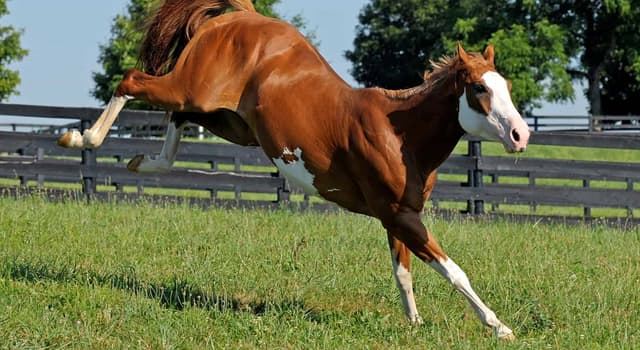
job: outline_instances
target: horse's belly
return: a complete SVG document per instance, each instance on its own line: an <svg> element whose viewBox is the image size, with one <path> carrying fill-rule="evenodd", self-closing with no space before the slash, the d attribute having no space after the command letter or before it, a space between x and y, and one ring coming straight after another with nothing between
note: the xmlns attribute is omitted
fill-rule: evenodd
<svg viewBox="0 0 640 350"><path fill-rule="evenodd" d="M293 151L291 151L285 148L282 156L278 158L274 158L273 161L280 172L283 175L292 183L301 188L308 194L317 194L318 192L314 184L315 176L308 171L302 158L302 151L298 148Z"/></svg>

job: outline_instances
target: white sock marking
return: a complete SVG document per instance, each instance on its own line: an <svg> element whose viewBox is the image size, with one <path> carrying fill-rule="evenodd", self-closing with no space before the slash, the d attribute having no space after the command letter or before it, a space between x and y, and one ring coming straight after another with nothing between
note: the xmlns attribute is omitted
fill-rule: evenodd
<svg viewBox="0 0 640 350"><path fill-rule="evenodd" d="M423 323L418 313L418 312L413 291L412 278L412 274L401 264L397 260L397 253L391 248L391 255L394 275L398 289L399 289L406 315L410 323L418 324Z"/></svg>
<svg viewBox="0 0 640 350"><path fill-rule="evenodd" d="M462 293L476 312L482 323L493 328L496 334L499 338L506 337L514 333L507 327L498 320L494 312L485 305L472 288L466 274L453 260L447 258L443 261L434 260L428 264L453 285L455 289Z"/></svg>
<svg viewBox="0 0 640 350"><path fill-rule="evenodd" d="M170 122L167 131L167 135L160 154L152 157L146 156L139 166L136 171L140 173L159 173L168 172L172 167L176 157L181 136L184 129L184 126L177 128L174 122Z"/></svg>
<svg viewBox="0 0 640 350"><path fill-rule="evenodd" d="M124 95L126 96L115 97L117 96L112 97L110 101L101 115L94 125L83 133L83 146L90 148L98 148L103 142L111 127L117 118L119 113L123 109L125 105L132 97Z"/></svg>

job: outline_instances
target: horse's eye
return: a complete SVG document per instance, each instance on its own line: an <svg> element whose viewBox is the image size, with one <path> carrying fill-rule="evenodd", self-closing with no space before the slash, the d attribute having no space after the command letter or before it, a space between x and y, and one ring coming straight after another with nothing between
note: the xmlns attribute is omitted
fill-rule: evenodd
<svg viewBox="0 0 640 350"><path fill-rule="evenodd" d="M483 84L477 83L472 85L474 86L472 87L475 94L480 94L487 93L487 89L486 88Z"/></svg>

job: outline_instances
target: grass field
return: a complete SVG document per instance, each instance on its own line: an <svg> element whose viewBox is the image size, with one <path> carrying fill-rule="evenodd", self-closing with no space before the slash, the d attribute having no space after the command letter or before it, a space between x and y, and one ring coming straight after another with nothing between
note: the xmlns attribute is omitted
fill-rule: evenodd
<svg viewBox="0 0 640 350"><path fill-rule="evenodd" d="M480 323L462 297L425 265L414 260L414 277L418 306L426 323L412 328L405 323L399 295L393 282L385 233L375 220L342 213L325 215L306 213L252 211L196 210L183 207L71 203L51 204L39 199L23 198L16 201L0 198L0 349L108 349L112 348L177 349L223 348L309 349L485 349L634 349L640 342L640 232L604 228L549 226L532 224L453 222L424 218L447 251L466 271L479 294L519 336L514 343L498 343Z"/></svg>

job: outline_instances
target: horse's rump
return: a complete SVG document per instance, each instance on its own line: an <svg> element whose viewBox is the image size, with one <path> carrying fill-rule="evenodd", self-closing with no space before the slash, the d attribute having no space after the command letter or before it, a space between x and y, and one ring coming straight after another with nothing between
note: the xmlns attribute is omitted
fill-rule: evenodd
<svg viewBox="0 0 640 350"><path fill-rule="evenodd" d="M140 51L139 60L145 72L154 75L160 75L172 69L179 56L193 35L207 19L218 16L229 9L256 12L251 0L165 0L152 15L143 39Z"/></svg>

